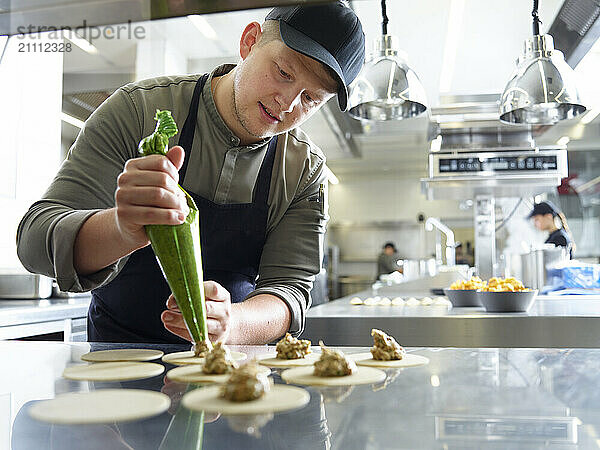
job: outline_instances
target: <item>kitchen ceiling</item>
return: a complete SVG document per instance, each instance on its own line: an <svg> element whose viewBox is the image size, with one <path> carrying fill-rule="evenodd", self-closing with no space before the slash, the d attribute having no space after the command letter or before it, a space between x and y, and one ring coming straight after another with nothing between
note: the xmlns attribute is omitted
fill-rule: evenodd
<svg viewBox="0 0 600 450"><path fill-rule="evenodd" d="M507 0L500 2L473 0L422 0L418 2L387 0L388 32L398 37L401 49L407 53L410 64L422 81L429 100L430 111L440 107L440 98L445 95L499 94L510 77L525 40L531 33L531 2L524 0ZM312 117L303 127L327 155L329 166L340 179L372 176L419 177L425 173L428 138L431 128L429 115L405 121L374 124L353 135L354 144L361 156L349 150L336 127L331 112L323 111ZM145 29L144 52L165 42L188 61L188 70L205 70L222 61L237 61L239 36L245 25L253 20L261 22L268 8L243 11L203 15L217 35L217 39L209 39L185 17L141 23ZM90 90L107 91L102 80L122 79L119 74L135 78L135 64L139 41L126 39L114 40L100 39L94 42L98 50L98 55L91 55L76 47L64 57L65 81L65 95L74 94L81 95L83 85ZM381 31L380 0L361 0L350 2L360 18L366 35L367 53L371 51L375 39ZM562 4L562 0L544 0L539 6L542 33L549 28ZM577 125L576 120L553 127L559 134ZM446 48L448 40L456 42L455 52ZM350 128L360 130L360 124L349 119ZM451 8L457 20L449 22ZM600 61L597 44L594 50Z"/></svg>

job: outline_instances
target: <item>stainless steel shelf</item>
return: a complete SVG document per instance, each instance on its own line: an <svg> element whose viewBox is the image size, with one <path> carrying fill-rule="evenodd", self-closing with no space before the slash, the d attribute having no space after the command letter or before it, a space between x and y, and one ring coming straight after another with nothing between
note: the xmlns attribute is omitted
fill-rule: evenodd
<svg viewBox="0 0 600 450"><path fill-rule="evenodd" d="M83 334L86 330L86 318L91 296L63 299L54 298L37 300L0 300L0 339L14 339L51 333L64 332L66 340L82 340Z"/></svg>
<svg viewBox="0 0 600 450"><path fill-rule="evenodd" d="M349 298L356 296L363 298L374 295L369 290L312 308L307 312L306 327L301 337L316 342L320 339L331 345L353 345L372 346L371 328L381 329L393 335L401 345L412 346L456 347L565 348L600 348L600 296L565 296L559 297L539 296L528 313L488 313L482 308L452 308L428 306L408 307L350 305ZM429 294L422 292L405 293L404 297L411 296L422 297ZM388 291L378 295L393 297L395 293Z"/></svg>

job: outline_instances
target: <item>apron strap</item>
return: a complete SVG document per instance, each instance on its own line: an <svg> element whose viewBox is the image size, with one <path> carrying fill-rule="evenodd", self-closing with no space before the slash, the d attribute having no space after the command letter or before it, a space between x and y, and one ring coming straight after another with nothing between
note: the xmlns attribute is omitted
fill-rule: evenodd
<svg viewBox="0 0 600 450"><path fill-rule="evenodd" d="M185 152L184 161L180 170L180 179L179 184L183 185L184 180L191 153L197 120L197 115L200 96L208 78L209 74L205 74L200 77L196 83L187 117L181 132L178 144L184 148Z"/></svg>
<svg viewBox="0 0 600 450"><path fill-rule="evenodd" d="M274 163L277 145L278 136L274 136L269 142L267 150L257 178L253 200L254 203L267 204L272 174L272 170Z"/></svg>

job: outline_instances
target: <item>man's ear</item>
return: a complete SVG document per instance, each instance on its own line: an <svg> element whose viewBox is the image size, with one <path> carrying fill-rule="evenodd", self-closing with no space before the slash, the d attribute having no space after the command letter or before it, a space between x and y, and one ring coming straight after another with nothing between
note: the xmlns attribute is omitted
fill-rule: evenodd
<svg viewBox="0 0 600 450"><path fill-rule="evenodd" d="M262 33L261 25L257 22L252 22L246 26L241 36L240 43L240 55L243 60L249 55L252 49L256 44L261 37Z"/></svg>

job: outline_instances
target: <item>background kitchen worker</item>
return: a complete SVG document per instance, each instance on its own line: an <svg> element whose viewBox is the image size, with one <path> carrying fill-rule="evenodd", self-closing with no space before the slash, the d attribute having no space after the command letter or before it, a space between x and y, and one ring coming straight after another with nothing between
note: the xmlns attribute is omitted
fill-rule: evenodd
<svg viewBox="0 0 600 450"><path fill-rule="evenodd" d="M565 216L553 203L547 201L534 204L533 208L528 217L533 219L534 226L539 230L548 232L549 235L545 242L554 244L556 246L566 247L569 252L570 257L572 258L572 252L575 248L574 241Z"/></svg>
<svg viewBox="0 0 600 450"><path fill-rule="evenodd" d="M202 251L210 339L244 344L269 342L289 331L296 335L302 332L312 281L321 266L323 236L327 219L325 157L298 127L336 94L340 109L346 110L349 83L358 75L364 59L364 36L358 16L342 2L320 5L273 8L263 24L249 23L241 34L239 65L221 65L208 74L160 77L129 84L117 90L87 120L62 167L42 199L33 204L20 223L17 240L19 256L26 269L54 277L63 291L93 291L88 318L89 341L138 342L182 342L190 336L157 264L143 227L147 224L181 224L187 212L177 181L193 196L200 209ZM137 158L137 144L155 128L154 116L156 108L171 110L180 131L166 157L158 155Z"/></svg>
<svg viewBox="0 0 600 450"><path fill-rule="evenodd" d="M384 244L381 252L378 257L377 264L377 278L383 274L389 274L396 271L402 273L402 268L398 265L398 261L400 258L398 254L394 242L388 242Z"/></svg>

